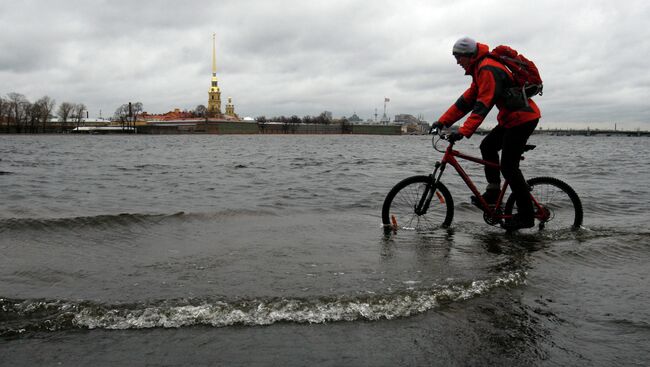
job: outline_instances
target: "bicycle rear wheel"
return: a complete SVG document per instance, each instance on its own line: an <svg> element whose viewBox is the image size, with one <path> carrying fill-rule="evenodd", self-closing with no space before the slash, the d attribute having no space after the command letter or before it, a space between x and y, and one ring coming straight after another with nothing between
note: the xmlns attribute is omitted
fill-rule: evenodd
<svg viewBox="0 0 650 367"><path fill-rule="evenodd" d="M386 197L382 209L382 221L385 229L394 230L403 229L407 230L426 231L449 226L453 220L454 208L452 196L447 188L441 183L436 184L436 190L430 201L429 205L423 213L416 213L416 208L422 199L428 197L432 186L432 178L428 176L414 176L403 180L393 187Z"/></svg>
<svg viewBox="0 0 650 367"><path fill-rule="evenodd" d="M539 224L539 229L557 230L576 229L581 227L583 219L583 208L579 197L575 191L566 183L558 179L550 177L538 177L528 180L527 182L531 190L531 195L538 205L534 204L535 212L535 217ZM518 213L514 195L512 193L508 198L503 212L507 215Z"/></svg>

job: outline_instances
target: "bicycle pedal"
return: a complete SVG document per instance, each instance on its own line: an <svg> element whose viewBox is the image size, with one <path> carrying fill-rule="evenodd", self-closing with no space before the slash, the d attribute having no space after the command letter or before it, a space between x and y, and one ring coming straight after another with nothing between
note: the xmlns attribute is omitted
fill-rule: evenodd
<svg viewBox="0 0 650 367"><path fill-rule="evenodd" d="M471 203L479 209L483 211L484 211L484 209L479 199L475 196L471 196L470 201ZM496 206L495 204L488 204L488 208L493 210Z"/></svg>

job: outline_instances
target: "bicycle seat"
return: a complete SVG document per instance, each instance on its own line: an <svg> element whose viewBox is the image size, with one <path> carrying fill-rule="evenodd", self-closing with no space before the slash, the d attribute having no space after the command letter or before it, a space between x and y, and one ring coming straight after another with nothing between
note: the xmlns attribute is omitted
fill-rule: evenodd
<svg viewBox="0 0 650 367"><path fill-rule="evenodd" d="M532 150L537 146L535 145L525 145L523 149L524 152L531 150Z"/></svg>

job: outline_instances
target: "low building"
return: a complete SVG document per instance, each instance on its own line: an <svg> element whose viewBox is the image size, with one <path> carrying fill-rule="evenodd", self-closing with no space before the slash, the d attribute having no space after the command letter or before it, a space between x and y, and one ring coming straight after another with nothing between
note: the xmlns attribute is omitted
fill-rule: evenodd
<svg viewBox="0 0 650 367"><path fill-rule="evenodd" d="M197 117L193 112L187 111L181 111L178 107L173 110L162 114L151 114L144 112L138 116L138 119L149 122L162 121L182 120L189 119L196 119Z"/></svg>
<svg viewBox="0 0 650 367"><path fill-rule="evenodd" d="M363 121L355 112L353 115L348 118L348 120L350 123L357 124Z"/></svg>
<svg viewBox="0 0 650 367"><path fill-rule="evenodd" d="M426 121L422 121L421 119L409 114L400 114L395 116L395 122L402 125L402 133L407 134L424 134L428 133L429 125Z"/></svg>

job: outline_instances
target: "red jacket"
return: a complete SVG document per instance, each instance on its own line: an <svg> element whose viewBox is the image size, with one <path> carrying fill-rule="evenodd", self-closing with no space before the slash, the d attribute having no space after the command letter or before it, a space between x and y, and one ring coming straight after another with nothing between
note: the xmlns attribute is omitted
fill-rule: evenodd
<svg viewBox="0 0 650 367"><path fill-rule="evenodd" d="M471 111L470 115L459 129L460 133L466 137L471 137L495 104L499 110L497 117L498 124L507 128L517 126L540 118L541 114L539 109L532 99L527 99L527 107L520 98L521 103L513 104L511 99L506 98L509 88L514 87L512 74L503 64L487 56L489 52L488 45L477 43L478 51L466 75L472 75L472 82L470 86L458 99L438 120L446 126L450 126Z"/></svg>

